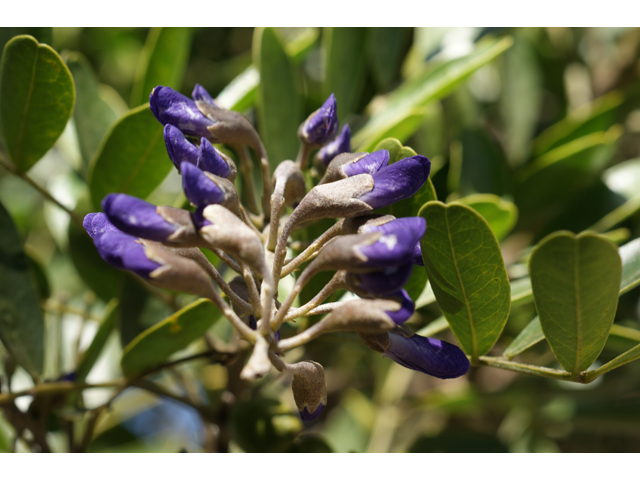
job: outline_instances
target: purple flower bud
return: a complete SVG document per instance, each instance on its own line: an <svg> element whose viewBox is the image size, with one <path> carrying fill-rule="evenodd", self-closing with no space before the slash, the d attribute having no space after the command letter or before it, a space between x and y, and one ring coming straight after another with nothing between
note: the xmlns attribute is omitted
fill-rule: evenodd
<svg viewBox="0 0 640 480"><path fill-rule="evenodd" d="M413 255L413 264L421 266L424 266L424 263L422 255L420 242L418 242L415 247Z"/></svg>
<svg viewBox="0 0 640 480"><path fill-rule="evenodd" d="M410 318L413 314L415 310L415 305L409 296L406 290L402 289L402 290L387 296L401 303L401 308L397 311L385 311L386 314L398 325L402 324Z"/></svg>
<svg viewBox="0 0 640 480"><path fill-rule="evenodd" d="M171 124L180 129L183 133L199 137L210 136L207 127L214 125L214 122L203 115L197 107L194 101L168 87L158 86L150 93L150 107L157 120L164 125Z"/></svg>
<svg viewBox="0 0 640 480"><path fill-rule="evenodd" d="M101 212L97 213L90 213L85 216L83 221L83 225L88 234L94 239L101 234L108 232L119 232L119 230L110 222L105 214Z"/></svg>
<svg viewBox="0 0 640 480"><path fill-rule="evenodd" d="M217 106L212 97L206 89L199 84L196 84L191 95L194 101L203 101L213 106Z"/></svg>
<svg viewBox="0 0 640 480"><path fill-rule="evenodd" d="M300 416L302 420L306 422L310 422L318 418L323 411L326 405L322 404L317 405L319 406L311 413L309 413L309 409L305 406L300 412Z"/></svg>
<svg viewBox="0 0 640 480"><path fill-rule="evenodd" d="M325 165L328 165L334 157L342 153L346 153L351 152L350 139L351 141L351 133L349 125L345 123L340 133L334 140L324 146L315 156Z"/></svg>
<svg viewBox="0 0 640 480"><path fill-rule="evenodd" d="M111 223L124 233L138 237L158 241L164 241L180 227L170 223L157 213L157 206L135 197L124 194L109 194L102 200L102 207L106 215Z"/></svg>
<svg viewBox="0 0 640 480"><path fill-rule="evenodd" d="M184 160L195 165L197 163L199 151L197 146L188 141L180 129L170 124L166 124L163 131L165 143L169 157L177 169L180 170L180 165Z"/></svg>
<svg viewBox="0 0 640 480"><path fill-rule="evenodd" d="M363 227L363 233L381 232L382 236L372 244L359 247L359 251L368 259L363 265L374 267L390 267L408 263L412 261L416 244L418 244L425 232L426 228L426 220L421 217L406 217L393 220L382 225L368 225Z"/></svg>
<svg viewBox="0 0 640 480"><path fill-rule="evenodd" d="M212 145L207 138L202 137L201 140L200 148L197 155L197 167L204 171L207 171L221 177L226 178L230 175L231 170L228 164L219 152Z"/></svg>
<svg viewBox="0 0 640 480"><path fill-rule="evenodd" d="M203 212L207 205L202 205L197 207L195 211L191 213L191 217L194 224L197 230L198 230L207 225L212 225L212 223L204 217Z"/></svg>
<svg viewBox="0 0 640 480"><path fill-rule="evenodd" d="M225 197L224 193L213 180L212 180L199 168L187 162L181 163L181 172L183 179L183 190L188 200L195 205L198 206L221 203Z"/></svg>
<svg viewBox="0 0 640 480"><path fill-rule="evenodd" d="M360 197L359 200L363 201L374 209L386 207L396 202L413 196L424 184L427 180L430 172L430 162L428 158L420 155L416 155L399 161L382 169L373 175L374 185L373 189Z"/></svg>
<svg viewBox="0 0 640 480"><path fill-rule="evenodd" d="M445 379L455 378L464 375L469 369L470 363L463 351L457 346L440 340L421 336L415 334L407 338L401 335L389 333L389 344L382 355L407 368L421 372L438 378Z"/></svg>
<svg viewBox="0 0 640 480"><path fill-rule="evenodd" d="M98 236L94 239L94 243L101 257L110 265L116 268L133 271L140 276L147 279L152 272L162 265L149 259L148 259L145 253L145 247L133 236L123 233L110 231Z"/></svg>
<svg viewBox="0 0 640 480"><path fill-rule="evenodd" d="M389 152L386 150L380 150L367 155L352 163L347 164L342 167L342 170L348 177L364 173L372 175L384 168L388 166L389 158Z"/></svg>
<svg viewBox="0 0 640 480"><path fill-rule="evenodd" d="M372 295L387 295L397 291L408 281L412 271L413 264L409 263L404 265L391 267L387 267L379 271L368 273L348 273L346 276L354 279L357 287L362 290L367 292Z"/></svg>
<svg viewBox="0 0 640 480"><path fill-rule="evenodd" d="M299 137L308 144L315 145L323 145L334 137L337 132L339 125L337 114L337 104L333 92L322 106L310 115L300 127L299 132Z"/></svg>

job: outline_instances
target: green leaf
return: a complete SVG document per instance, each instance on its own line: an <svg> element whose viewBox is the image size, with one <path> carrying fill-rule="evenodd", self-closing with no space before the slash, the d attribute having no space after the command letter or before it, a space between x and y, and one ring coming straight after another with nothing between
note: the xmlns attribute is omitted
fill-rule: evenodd
<svg viewBox="0 0 640 480"><path fill-rule="evenodd" d="M489 351L498 339L507 320L510 308L510 286L498 243L486 221L470 207L460 204L445 205L440 202L428 202L419 212L427 221L427 231L421 242L422 253L430 283L442 312L464 351L475 359Z"/></svg>
<svg viewBox="0 0 640 480"><path fill-rule="evenodd" d="M606 231L635 214L640 208L640 191L637 187L640 181L640 157L617 164L603 172L603 178L604 182L610 191L626 200L626 201L609 212L588 229L600 232Z"/></svg>
<svg viewBox="0 0 640 480"><path fill-rule="evenodd" d="M107 304L102 321L90 345L83 353L78 364L76 372L76 382L80 383L84 382L101 354L110 336L116 327L118 316L118 309L119 301L114 298Z"/></svg>
<svg viewBox="0 0 640 480"><path fill-rule="evenodd" d="M285 49L290 58L296 63L301 63L312 50L320 36L320 29L315 27L304 27L300 28L295 28L297 34L292 37L294 38L287 38Z"/></svg>
<svg viewBox="0 0 640 480"><path fill-rule="evenodd" d="M539 317L535 317L518 335L507 348L503 354L504 357L510 360L520 353L524 351L543 340L544 336Z"/></svg>
<svg viewBox="0 0 640 480"><path fill-rule="evenodd" d="M362 150L362 146L371 145L376 143L385 136L383 132L387 132L400 121L406 118L409 111L445 96L477 70L494 59L509 48L513 42L509 36L500 39L480 42L474 52L464 57L449 61L435 68L426 67L420 72L410 78L388 95L385 103L376 110L373 103L367 109L374 110L372 116L354 137L352 143L358 150Z"/></svg>
<svg viewBox="0 0 640 480"><path fill-rule="evenodd" d="M589 231L575 236L572 232L561 231L547 236L532 251L529 267L534 299L544 334L556 358L563 368L576 377L595 361L605 344L615 315L622 271L621 258L614 243Z"/></svg>
<svg viewBox="0 0 640 480"><path fill-rule="evenodd" d="M118 120L107 134L94 158L89 176L89 184L94 208L98 208L104 196L110 193L125 193L143 198L147 197L164 179L172 168L172 164L169 160L163 138L163 127L155 118L147 103L132 110Z"/></svg>
<svg viewBox="0 0 640 480"><path fill-rule="evenodd" d="M518 214L518 209L513 203L502 199L496 195L488 194L477 194L461 198L459 202L469 206L478 212L489 224L496 238L500 241L511 231L517 222Z"/></svg>
<svg viewBox="0 0 640 480"><path fill-rule="evenodd" d="M73 76L78 100L73 115L85 172L88 170L89 164L109 128L123 112L118 107L113 105L107 100L103 86L98 83L98 79L91 66L82 54L75 52L67 56L66 63Z"/></svg>
<svg viewBox="0 0 640 480"><path fill-rule="evenodd" d="M400 68L411 34L411 30L407 28L397 27L374 27L369 29L369 44L371 68L372 77L379 90L386 91L391 87L398 77Z"/></svg>
<svg viewBox="0 0 640 480"><path fill-rule="evenodd" d="M258 67L260 74L260 82L258 88L257 111L259 130L268 153L272 170L282 161L286 159L295 159L299 145L297 130L303 119L303 104L299 94L292 64L277 33L274 28L257 28L254 33L253 44L254 62Z"/></svg>
<svg viewBox="0 0 640 480"><path fill-rule="evenodd" d="M53 38L53 31L52 27L2 27L0 30L0 50L2 50L6 44L14 37L21 35L29 35L33 37L41 43L51 45Z"/></svg>
<svg viewBox="0 0 640 480"><path fill-rule="evenodd" d="M139 62L131 97L131 108L147 103L151 92L156 86L161 85L179 89L186 67L190 50L192 35L192 29L183 27L157 27L150 30Z"/></svg>
<svg viewBox="0 0 640 480"><path fill-rule="evenodd" d="M124 350L121 363L125 376L131 376L160 364L173 354L185 348L202 336L214 323L219 314L218 309L209 301L205 299L200 299L175 313L137 336Z"/></svg>
<svg viewBox="0 0 640 480"><path fill-rule="evenodd" d="M523 305L533 301L533 295L531 285L531 281L528 276L513 281L511 284L511 303L512 307Z"/></svg>
<svg viewBox="0 0 640 480"><path fill-rule="evenodd" d="M619 252L622 262L622 275L620 289L620 296L640 284L640 239L636 239L619 248Z"/></svg>
<svg viewBox="0 0 640 480"><path fill-rule="evenodd" d="M255 66L251 65L229 83L220 93L216 99L216 101L221 107L241 112L251 107L255 104L256 91L260 82L260 75L258 70Z"/></svg>
<svg viewBox="0 0 640 480"><path fill-rule="evenodd" d="M0 202L0 262L0 340L16 362L36 378L42 371L43 365L44 333L44 319L39 304L39 299L30 274L27 259L24 252L22 240L15 226L11 217L5 207Z"/></svg>
<svg viewBox="0 0 640 480"><path fill-rule="evenodd" d="M28 171L51 148L62 133L72 113L75 100L73 80L67 67L57 53L49 45L39 44L32 36L22 35L14 38L5 45L0 68L0 128L11 159L20 172Z"/></svg>
<svg viewBox="0 0 640 480"><path fill-rule="evenodd" d="M365 82L366 68L366 45L367 29L352 27L332 28L324 28L323 37L323 47L326 57L326 79L324 87L324 96L327 97L334 92L338 107L338 116L341 124L347 115L356 112Z"/></svg>

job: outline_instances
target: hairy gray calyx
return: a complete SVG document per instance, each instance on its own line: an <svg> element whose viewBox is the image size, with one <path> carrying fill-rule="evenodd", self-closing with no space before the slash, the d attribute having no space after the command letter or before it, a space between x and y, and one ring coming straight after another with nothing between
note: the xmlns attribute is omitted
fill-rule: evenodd
<svg viewBox="0 0 640 480"><path fill-rule="evenodd" d="M351 153L343 153L336 156L329 164L323 177L319 183L319 185L331 183L343 179L348 178L348 175L343 171L343 167L353 163L368 155L368 152L355 152Z"/></svg>
<svg viewBox="0 0 640 480"><path fill-rule="evenodd" d="M251 123L241 114L237 112L221 108L202 101L195 101L196 105L200 112L215 123L208 127L210 134L210 141L213 143L236 144L248 145L257 152L261 152L261 142L258 134Z"/></svg>
<svg viewBox="0 0 640 480"><path fill-rule="evenodd" d="M313 361L303 361L290 366L291 372L293 373L292 388L294 399L297 407L301 412L306 407L309 413L313 413L321 404L326 405L327 401L325 376L322 365Z"/></svg>

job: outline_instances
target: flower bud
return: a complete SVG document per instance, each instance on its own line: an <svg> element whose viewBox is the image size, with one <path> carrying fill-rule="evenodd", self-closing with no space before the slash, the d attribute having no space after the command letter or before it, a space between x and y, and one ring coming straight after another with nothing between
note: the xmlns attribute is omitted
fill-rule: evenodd
<svg viewBox="0 0 640 480"><path fill-rule="evenodd" d="M332 160L327 169L327 170L320 183L328 183L349 177L365 173L372 175L384 168L387 167L389 160L389 152L386 150L380 150L369 154L364 152L340 154Z"/></svg>
<svg viewBox="0 0 640 480"><path fill-rule="evenodd" d="M207 90L199 84L196 83L191 96L194 101L203 101L211 105L216 106L214 100Z"/></svg>
<svg viewBox="0 0 640 480"><path fill-rule="evenodd" d="M388 295L401 289L409 279L411 275L413 265L409 263L404 265L389 267L369 273L360 273L348 272L345 281L348 288L353 292L361 296L378 295Z"/></svg>
<svg viewBox="0 0 640 480"><path fill-rule="evenodd" d="M149 98L151 110L158 121L164 125L169 124L174 125L185 134L200 137L209 135L208 127L212 126L214 122L203 115L197 107L194 101L168 87L158 86L152 90Z"/></svg>
<svg viewBox="0 0 640 480"><path fill-rule="evenodd" d="M113 231L109 231L95 237L94 244L101 257L110 265L118 269L129 270L146 279L150 278L151 273L160 268L162 264L149 259L145 252L145 248L139 239L125 233Z"/></svg>
<svg viewBox="0 0 640 480"><path fill-rule="evenodd" d="M110 222L116 227L123 232L133 236L161 242L165 241L175 233L180 227L168 221L161 215L157 211L158 207L141 199L125 194L109 194L102 200L102 207Z"/></svg>
<svg viewBox="0 0 640 480"><path fill-rule="evenodd" d="M393 220L381 225L365 225L360 229L365 233L379 232L383 235L374 243L360 247L360 251L367 259L365 265L378 268L395 266L411 262L415 252L415 248L426 231L426 220L422 217L406 217Z"/></svg>
<svg viewBox="0 0 640 480"><path fill-rule="evenodd" d="M345 123L340 133L334 140L327 144L316 154L314 163L317 165L320 164L326 167L337 155L350 152L351 150L350 143L351 137L351 133L349 125Z"/></svg>
<svg viewBox="0 0 640 480"><path fill-rule="evenodd" d="M415 310L415 305L408 294L406 290L402 289L397 292L385 296L384 298L395 301L400 307L396 309L386 309L385 312L397 326L405 322L412 316Z"/></svg>
<svg viewBox="0 0 640 480"><path fill-rule="evenodd" d="M437 339L425 337L408 332L403 328L397 328L393 331L375 334L360 334L361 339L369 347L406 368L424 373L438 378L445 379L457 378L465 374L469 370L470 364L465 354L459 347Z"/></svg>
<svg viewBox="0 0 640 480"><path fill-rule="evenodd" d="M392 215L369 214L367 215L344 219L342 225L342 234L349 234L364 233L363 228L366 225L381 225L389 222L397 218Z"/></svg>
<svg viewBox="0 0 640 480"><path fill-rule="evenodd" d="M327 403L326 385L323 366L319 363L311 361L303 361L290 366L293 374L292 388L294 399L303 421L309 422L317 418L323 411Z"/></svg>
<svg viewBox="0 0 640 480"><path fill-rule="evenodd" d="M230 176L232 170L229 163L232 161L222 154L204 137L202 137L200 147L198 153L196 166L202 170L213 174L220 177L227 178Z"/></svg>
<svg viewBox="0 0 640 480"><path fill-rule="evenodd" d="M319 109L312 113L298 129L298 135L301 140L307 144L316 146L320 146L331 140L337 132L339 125L337 114L337 103L333 92Z"/></svg>
<svg viewBox="0 0 640 480"><path fill-rule="evenodd" d="M180 164L185 161L196 165L199 151L197 147L187 140L182 131L173 125L167 123L164 127L163 134L168 155L175 167L180 171Z"/></svg>
<svg viewBox="0 0 640 480"><path fill-rule="evenodd" d="M211 122L207 128L207 133L202 135L208 137L212 143L217 143L236 145L247 145L257 152L262 153L262 144L259 136L252 124L240 113L222 108L214 104L198 100L196 105L200 112Z"/></svg>
<svg viewBox="0 0 640 480"><path fill-rule="evenodd" d="M306 186L304 176L295 162L289 160L285 160L278 165L274 171L272 183L276 186L276 191L279 190L278 183L283 184L283 194L286 206L292 207L302 199L306 193Z"/></svg>
<svg viewBox="0 0 640 480"><path fill-rule="evenodd" d="M180 167L183 184L183 190L187 198L193 205L197 206L222 203L225 199L225 194L219 186L199 168L187 162L183 162Z"/></svg>
<svg viewBox="0 0 640 480"><path fill-rule="evenodd" d="M104 213L100 212L98 213L90 213L85 216L83 220L83 226L92 239L93 239L102 234L108 232L119 232L121 231L112 224Z"/></svg>

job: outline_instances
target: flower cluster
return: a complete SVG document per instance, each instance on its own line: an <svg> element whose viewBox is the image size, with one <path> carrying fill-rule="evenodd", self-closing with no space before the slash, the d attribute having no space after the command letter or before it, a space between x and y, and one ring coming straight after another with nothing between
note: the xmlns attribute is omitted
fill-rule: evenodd
<svg viewBox="0 0 640 480"><path fill-rule="evenodd" d="M315 361L288 364L281 354L331 330L356 331L366 345L402 366L441 378L454 378L466 373L470 364L463 352L452 344L414 334L402 325L414 314L415 305L404 288L414 265L422 265L420 240L428 228L422 217L397 218L374 211L413 196L426 182L430 172L430 160L420 154L391 163L387 150L351 153L349 125L345 125L339 133L336 98L332 95L299 126L300 153L295 161L283 160L271 175L266 152L257 132L244 116L220 107L204 88L196 84L191 99L167 87L157 86L150 95L150 107L157 120L164 125L164 139L169 157L182 177L184 194L193 207L189 210L155 205L122 193L107 194L102 203L103 212L86 215L84 225L102 258L114 267L131 271L155 285L204 297L215 303L244 339L254 345L252 354L241 374L246 380L264 376L272 366L291 375L294 397L304 421L316 419L326 404L326 388L323 367ZM338 218L337 222L293 259L285 259L292 232L303 224L326 218ZM307 304L293 309L293 303L308 280L321 271L336 271L331 281ZM300 334L280 339L280 325L302 316L327 315ZM260 159L264 194L261 213L253 198L250 150ZM224 143L236 152L249 204L241 203L235 185L238 170L233 159L216 147ZM228 282L201 252L202 247L213 251L237 276ZM301 271L289 295L280 303L276 297L280 279L296 271ZM349 290L361 298L326 304L322 303L336 290ZM316 150L312 171L308 170L309 159ZM216 285L228 299L221 297Z"/></svg>

